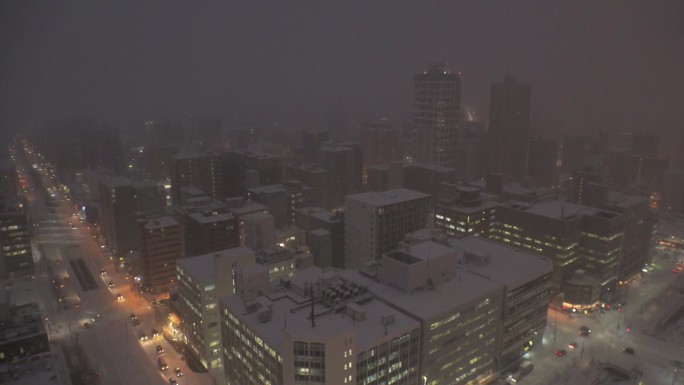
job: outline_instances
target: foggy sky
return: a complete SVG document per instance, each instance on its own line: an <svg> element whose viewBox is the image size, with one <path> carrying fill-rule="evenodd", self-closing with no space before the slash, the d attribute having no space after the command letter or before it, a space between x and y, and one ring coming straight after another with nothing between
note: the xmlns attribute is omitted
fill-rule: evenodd
<svg viewBox="0 0 684 385"><path fill-rule="evenodd" d="M546 129L584 132L601 129L684 131L684 2L639 0L591 1L408 1L400 0L336 1L77 1L39 1L5 0L0 2L0 128L12 131L48 118L86 117L121 122L131 118L183 118L194 115L222 116L230 120L279 121L306 128L324 125L326 112L338 111L347 113L351 122L364 117L387 116L399 126L411 118L411 74L422 71L429 61L447 62L450 69L462 71L462 102L471 104L480 118L486 121L490 82L500 80L508 71L521 81L532 83L532 111Z"/></svg>

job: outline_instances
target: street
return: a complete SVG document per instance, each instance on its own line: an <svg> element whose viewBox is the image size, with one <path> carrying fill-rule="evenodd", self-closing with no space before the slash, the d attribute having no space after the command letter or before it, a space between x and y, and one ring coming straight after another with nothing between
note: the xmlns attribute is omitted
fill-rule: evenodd
<svg viewBox="0 0 684 385"><path fill-rule="evenodd" d="M181 384L207 384L212 381L207 373L193 373L162 334L153 338L152 329L162 332L166 329L164 311L155 312L151 302L132 287L130 277L123 272L116 272L112 255L97 243L94 230L83 220L83 214L55 184L42 168L40 181L35 181L25 172L20 175L29 183L25 188L29 212L33 225L32 244L36 261L36 279L15 283L11 289L13 298L19 302L37 301L41 302L51 343L81 349L89 367L99 376L101 384L167 384L172 376ZM157 358L161 356L170 368L163 372L158 369ZM47 190L48 200L43 199L41 188ZM34 157L30 163L41 164L35 155L27 154ZM177 377L174 368L180 368L183 377ZM140 333L144 333L150 338L141 342ZM18 170L25 169L31 165L18 164ZM139 320L133 322L130 314L135 314ZM157 354L157 345L163 348L163 353Z"/></svg>

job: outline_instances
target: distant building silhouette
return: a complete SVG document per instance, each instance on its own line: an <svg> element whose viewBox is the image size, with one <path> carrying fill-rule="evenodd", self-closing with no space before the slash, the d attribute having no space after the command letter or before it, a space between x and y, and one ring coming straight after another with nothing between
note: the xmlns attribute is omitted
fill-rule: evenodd
<svg viewBox="0 0 684 385"><path fill-rule="evenodd" d="M424 73L414 75L414 96L413 101L414 109L411 150L411 154L416 161L431 163L446 167L457 167L460 113L460 93L461 87L460 72L453 73L448 71L440 64L431 64Z"/></svg>

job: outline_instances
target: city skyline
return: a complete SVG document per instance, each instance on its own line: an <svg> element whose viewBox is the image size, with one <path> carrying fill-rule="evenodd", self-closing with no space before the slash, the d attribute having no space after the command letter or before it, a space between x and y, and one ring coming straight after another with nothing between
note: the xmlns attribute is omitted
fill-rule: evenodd
<svg viewBox="0 0 684 385"><path fill-rule="evenodd" d="M4 2L1 6L2 26L0 77L4 86L0 94L1 130L13 132L51 118L85 117L122 126L130 119L178 119L201 115L218 116L233 124L240 121L277 122L292 128L323 128L328 114L346 115L350 123L385 116L399 126L411 120L411 75L423 70L427 62L444 62L451 71L462 71L462 104L470 105L480 120L487 120L489 85L509 73L525 84L532 84L532 128L548 133L567 132L653 130L668 135L684 125L684 113L679 107L684 100L684 75L676 69L684 67L684 53L676 48L684 39L681 21L684 9L680 2L633 2L566 4L519 2L512 4L462 3L422 5L405 2L376 2L362 5L288 4L235 5L212 1L199 8L168 1L164 6L135 2L136 13L127 11L133 3L121 2L107 5Z"/></svg>

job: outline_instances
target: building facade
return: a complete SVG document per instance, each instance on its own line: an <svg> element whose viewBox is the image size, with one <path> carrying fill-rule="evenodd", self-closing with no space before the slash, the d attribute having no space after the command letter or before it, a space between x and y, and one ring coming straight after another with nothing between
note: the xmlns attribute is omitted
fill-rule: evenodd
<svg viewBox="0 0 684 385"><path fill-rule="evenodd" d="M345 268L358 268L378 258L386 252L396 249L399 241L403 240L405 234L415 231L421 228L426 227L430 202L430 195L411 190L401 188L382 192L369 192L347 196L345 206Z"/></svg>
<svg viewBox="0 0 684 385"><path fill-rule="evenodd" d="M140 243L138 266L141 288L157 294L161 294L167 291L176 281L176 261L183 256L183 243L181 225L169 215L155 219L147 220L142 219L138 221L138 227Z"/></svg>
<svg viewBox="0 0 684 385"><path fill-rule="evenodd" d="M502 82L493 83L491 87L489 113L489 135L490 171L508 176L520 177L524 175L526 160L530 113L531 89L529 85L520 84L511 75L506 75Z"/></svg>
<svg viewBox="0 0 684 385"><path fill-rule="evenodd" d="M413 121L411 151L414 161L431 163L446 167L456 168L458 156L460 112L460 97L461 85L460 72L453 73L446 70L442 64L431 64L425 72L414 75L413 88Z"/></svg>

